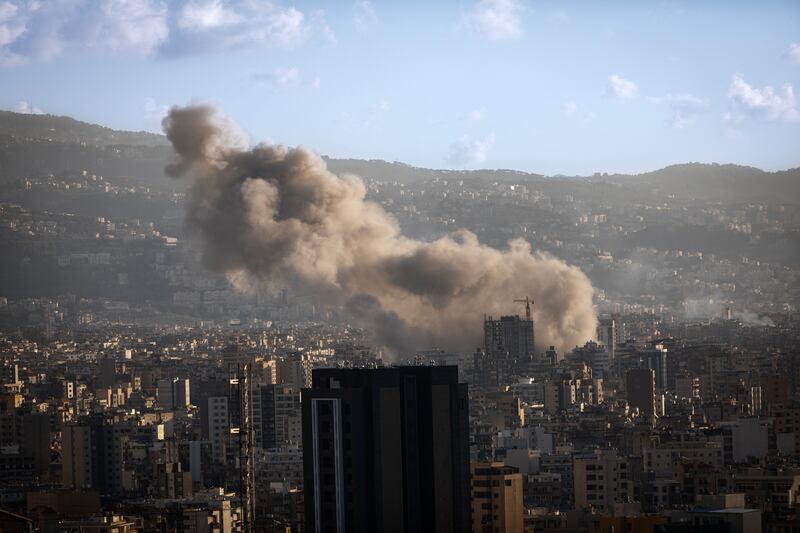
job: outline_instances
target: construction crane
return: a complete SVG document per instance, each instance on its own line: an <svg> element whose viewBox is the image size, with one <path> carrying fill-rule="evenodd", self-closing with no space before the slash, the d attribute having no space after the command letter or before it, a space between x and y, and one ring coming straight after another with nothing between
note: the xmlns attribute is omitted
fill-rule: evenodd
<svg viewBox="0 0 800 533"><path fill-rule="evenodd" d="M532 312L531 307L535 302L527 296L523 299L515 299L514 302L517 303L525 303L526 315L526 320L531 321L532 319Z"/></svg>

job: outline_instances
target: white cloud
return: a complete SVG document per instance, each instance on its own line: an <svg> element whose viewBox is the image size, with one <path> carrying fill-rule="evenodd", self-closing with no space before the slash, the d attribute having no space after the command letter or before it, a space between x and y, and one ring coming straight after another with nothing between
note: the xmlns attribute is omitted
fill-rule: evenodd
<svg viewBox="0 0 800 533"><path fill-rule="evenodd" d="M169 35L167 7L160 2L153 0L111 0L100 2L85 0L52 0L47 2L5 2L0 5L0 64L11 65L23 63L33 60L47 60L69 51L100 54L115 54L148 55L156 51L167 39Z"/></svg>
<svg viewBox="0 0 800 533"><path fill-rule="evenodd" d="M675 129L681 129L686 126L694 123L695 119L706 110L706 101L699 97L688 93L682 93L678 94L670 94L660 97L653 97L650 100L656 103L663 103L669 106L672 112L670 120L670 125Z"/></svg>
<svg viewBox="0 0 800 533"><path fill-rule="evenodd" d="M238 24L242 22L241 16L227 6L220 0L212 0L210 1L191 1L184 4L178 15L177 26L183 30L192 31L201 31Z"/></svg>
<svg viewBox="0 0 800 533"><path fill-rule="evenodd" d="M373 4L367 0L356 0L353 5L353 21L355 28L359 31L366 31L371 25L375 23L377 19L377 15Z"/></svg>
<svg viewBox="0 0 800 533"><path fill-rule="evenodd" d="M609 77L608 82L608 88L613 96L620 100L629 100L635 98L638 93L638 88L635 83L631 81L614 74Z"/></svg>
<svg viewBox="0 0 800 533"><path fill-rule="evenodd" d="M283 7L270 2L252 1L242 1L230 4L222 10L207 10L196 15L183 19L183 25L178 28L184 32L176 32L174 46L178 52L184 49L226 49L259 46L272 46L291 47L303 41L311 31L306 16L295 7Z"/></svg>
<svg viewBox="0 0 800 533"><path fill-rule="evenodd" d="M14 110L19 113L28 114L34 114L38 115L40 114L44 114L43 110L35 106L31 103L27 101L20 101L17 105Z"/></svg>
<svg viewBox="0 0 800 533"><path fill-rule="evenodd" d="M524 34L521 17L524 7L518 0L479 0L475 6L467 15L465 21L467 27L491 40L502 40L518 38Z"/></svg>
<svg viewBox="0 0 800 533"><path fill-rule="evenodd" d="M578 112L578 104L574 101L570 100L562 103L562 110L566 115L571 116Z"/></svg>
<svg viewBox="0 0 800 533"><path fill-rule="evenodd" d="M15 16L18 8L15 5L8 1L4 1L3 3L0 3L0 21L3 21L11 19Z"/></svg>
<svg viewBox="0 0 800 533"><path fill-rule="evenodd" d="M451 152L447 160L451 165L461 167L468 167L478 165L484 163L488 158L489 154L493 148L495 143L495 138L494 133L491 133L483 139L472 139L465 135L451 145Z"/></svg>
<svg viewBox="0 0 800 533"><path fill-rule="evenodd" d="M7 50L7 46L16 42L25 30L25 22L18 17L19 8L10 2L4 2L0 4L0 65L7 63L12 64L17 62L14 58L15 54Z"/></svg>
<svg viewBox="0 0 800 533"><path fill-rule="evenodd" d="M167 114L169 110L169 106L163 104L159 104L153 97L149 97L145 99L143 110L145 121L160 124L163 119Z"/></svg>
<svg viewBox="0 0 800 533"><path fill-rule="evenodd" d="M317 34L334 43L336 38L321 10L308 16L295 7L282 5L272 0L52 0L44 1L0 0L0 66L10 66L33 61L48 60L63 54L132 55L136 56L175 55L241 47L294 46Z"/></svg>
<svg viewBox="0 0 800 533"><path fill-rule="evenodd" d="M800 43L791 43L789 49L787 53L789 59L796 63L800 63Z"/></svg>
<svg viewBox="0 0 800 533"><path fill-rule="evenodd" d="M265 85L274 90L285 90L294 88L300 85L302 81L302 77L298 69L294 67L279 67L269 72L254 74L253 77L256 81ZM312 81L312 86L315 84Z"/></svg>
<svg viewBox="0 0 800 533"><path fill-rule="evenodd" d="M167 9L163 4L149 0L110 0L96 4L97 11L89 14L83 19L90 24L83 29L88 48L95 52L121 54L149 55L155 52L161 44L167 40L169 33L167 22Z"/></svg>
<svg viewBox="0 0 800 533"><path fill-rule="evenodd" d="M333 44L337 43L337 38L335 33L327 21L324 10L317 10L312 16L308 31L310 33L315 33L324 37L328 42Z"/></svg>
<svg viewBox="0 0 800 533"><path fill-rule="evenodd" d="M780 91L776 91L770 85L762 88L753 87L743 79L741 75L735 74L732 79L728 92L728 97L732 107L732 111L726 114L726 121L738 121L747 116L768 121L777 121L790 122L799 120L800 116L798 112L796 99L792 85L786 83Z"/></svg>

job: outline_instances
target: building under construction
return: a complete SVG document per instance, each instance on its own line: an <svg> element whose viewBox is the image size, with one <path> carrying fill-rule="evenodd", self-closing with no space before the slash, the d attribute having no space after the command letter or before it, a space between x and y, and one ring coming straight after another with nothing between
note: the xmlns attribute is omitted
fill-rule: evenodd
<svg viewBox="0 0 800 533"><path fill-rule="evenodd" d="M484 343L483 350L476 353L475 362L476 382L490 385L496 385L506 382L513 376L526 374L530 364L534 358L534 324L531 307L533 302L527 298L516 301L525 302L526 312L524 319L518 315L508 316L502 316L497 320L490 316L484 318Z"/></svg>

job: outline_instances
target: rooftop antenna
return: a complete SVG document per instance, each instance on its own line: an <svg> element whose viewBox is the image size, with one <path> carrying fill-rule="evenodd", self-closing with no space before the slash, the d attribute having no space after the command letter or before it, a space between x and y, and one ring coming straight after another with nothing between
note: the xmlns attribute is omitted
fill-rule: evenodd
<svg viewBox="0 0 800 533"><path fill-rule="evenodd" d="M239 447L240 501L243 517L243 533L252 533L254 529L255 515L254 447L254 431L252 421L252 393L251 376L252 361L248 360L243 363L237 361L235 374L231 376L232 365L229 363L229 395L238 407L238 415L235 421L236 425L230 427L230 434L238 436Z"/></svg>

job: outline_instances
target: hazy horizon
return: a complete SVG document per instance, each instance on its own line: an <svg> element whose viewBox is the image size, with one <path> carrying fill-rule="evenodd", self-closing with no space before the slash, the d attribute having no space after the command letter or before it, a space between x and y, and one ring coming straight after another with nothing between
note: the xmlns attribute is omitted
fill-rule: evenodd
<svg viewBox="0 0 800 533"><path fill-rule="evenodd" d="M360 158L343 154L336 156L319 152L312 147L303 147L327 159L346 161L347 160L385 163L391 165L402 165L423 170L429 170L439 172L480 172L484 171L515 172L533 175L540 175L547 178L592 178L596 173L576 174L567 174L560 172L548 174L534 170L524 170L513 168L494 167L454 168L445 166L431 167L414 165L406 161L394 160ZM619 172L612 170L602 172L597 174L620 175L636 175L657 172L671 167L688 165L725 166L736 166L745 167L772 173L794 170L800 168L800 164L783 168L770 169L724 161L675 161L660 167L644 169L636 172ZM88 122L78 117L48 113L38 113L33 116L71 119L88 125L108 128L114 131L135 134L153 135L162 138L167 144L166 135L160 131L116 129L104 124ZM252 147L264 142L248 136ZM0 112L8 112L20 115L32 115L29 113L23 113L13 110L0 110Z"/></svg>
<svg viewBox="0 0 800 533"><path fill-rule="evenodd" d="M146 0L120 3L113 9L90 3L77 10L70 2L0 3L0 107L24 112L66 115L118 129L158 131L168 107L202 101L218 105L255 140L307 147L331 157L401 161L417 167L452 169L503 168L547 174L639 173L689 161L729 163L776 170L800 166L795 147L800 121L794 88L800 81L800 7L794 2L749 3L689 2L604 3L498 0L428 4L359 1L345 4L219 1L162 3Z"/></svg>

